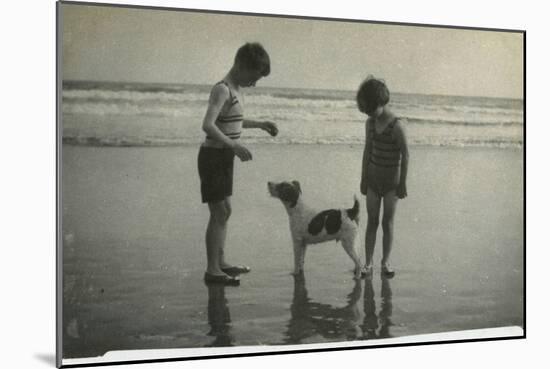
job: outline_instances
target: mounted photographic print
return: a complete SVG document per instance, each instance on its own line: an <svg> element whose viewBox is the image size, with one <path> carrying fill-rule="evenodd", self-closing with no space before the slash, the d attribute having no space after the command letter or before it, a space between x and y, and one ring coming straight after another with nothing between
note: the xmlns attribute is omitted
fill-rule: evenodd
<svg viewBox="0 0 550 369"><path fill-rule="evenodd" d="M525 146L524 55L525 31L395 23L385 22L90 3L58 2L58 304L57 365L65 367L264 354L289 353L525 337Z"/></svg>

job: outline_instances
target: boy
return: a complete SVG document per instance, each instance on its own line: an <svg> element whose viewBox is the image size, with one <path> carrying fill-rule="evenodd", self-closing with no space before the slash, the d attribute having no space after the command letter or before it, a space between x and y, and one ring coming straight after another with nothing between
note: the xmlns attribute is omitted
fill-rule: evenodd
<svg viewBox="0 0 550 369"><path fill-rule="evenodd" d="M201 127L207 136L201 146L198 157L198 167L201 183L202 203L208 203L210 216L206 232L207 266L204 278L207 283L219 283L237 286L240 282L238 274L250 272L250 268L246 266L235 266L226 262L224 251L228 220L231 213L230 197L232 193L233 181L233 165L235 155L242 161L252 160L252 154L239 140L243 128L259 128L265 130L272 136L276 136L278 132L277 126L271 122L261 122L244 119L241 88L255 86L256 82L270 73L270 59L264 48L258 43L247 43L238 50L232 67L226 76L212 88L207 111Z"/></svg>

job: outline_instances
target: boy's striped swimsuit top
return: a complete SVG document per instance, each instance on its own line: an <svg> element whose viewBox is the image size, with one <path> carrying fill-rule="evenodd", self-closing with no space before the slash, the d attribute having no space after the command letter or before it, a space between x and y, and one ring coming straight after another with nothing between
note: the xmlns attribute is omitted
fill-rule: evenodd
<svg viewBox="0 0 550 369"><path fill-rule="evenodd" d="M370 158L370 162L377 166L382 167L390 168L399 166L401 154L400 153L400 149L396 140L393 135L393 129L399 118L395 118L384 130L382 133L377 133L373 122L370 126L370 131L372 139L372 146Z"/></svg>
<svg viewBox="0 0 550 369"><path fill-rule="evenodd" d="M230 99L225 103L226 108L225 112L219 114L215 122L216 126L228 137L232 139L239 139L242 132L243 118L243 108L239 101L225 81L221 81L216 84L224 84L229 89ZM207 135L206 140L212 143L217 142Z"/></svg>

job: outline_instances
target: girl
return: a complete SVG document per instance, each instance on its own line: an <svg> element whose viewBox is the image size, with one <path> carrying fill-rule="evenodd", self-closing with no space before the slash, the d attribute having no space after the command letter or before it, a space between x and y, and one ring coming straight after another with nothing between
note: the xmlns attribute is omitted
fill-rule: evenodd
<svg viewBox="0 0 550 369"><path fill-rule="evenodd" d="M391 278L395 273L389 264L393 238L393 221L398 197L400 200L407 196L406 182L409 158L407 143L401 120L394 115L387 107L390 97L390 93L384 82L370 76L360 85L356 98L359 110L369 116L366 122L366 140L362 164L361 191L366 197L368 220L365 240L366 262L365 268L368 276L372 276L373 264L373 256L380 215L380 206L382 202L384 208L382 221L383 239L383 254L381 262L381 271L384 276Z"/></svg>

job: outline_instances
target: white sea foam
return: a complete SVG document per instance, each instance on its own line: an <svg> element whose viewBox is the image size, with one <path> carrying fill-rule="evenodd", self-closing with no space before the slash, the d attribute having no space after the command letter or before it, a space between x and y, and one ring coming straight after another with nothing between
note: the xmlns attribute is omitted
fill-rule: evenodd
<svg viewBox="0 0 550 369"><path fill-rule="evenodd" d="M110 115L141 116L149 116L172 117L174 118L179 117L192 116L197 113L197 110L183 104L170 106L166 105L139 104L124 102L126 103L92 102L84 102L82 103L67 103L62 106L63 113L70 114L88 114L101 116Z"/></svg>
<svg viewBox="0 0 550 369"><path fill-rule="evenodd" d="M208 86L113 83L93 82L66 82L62 91L63 135L66 143L102 145L179 145L201 142L203 135L200 128L207 105L209 90ZM406 129L410 143L416 145L519 147L523 146L523 102L518 100L464 97L394 94L390 103L393 110L398 116L407 118ZM367 118L356 109L353 91L333 91L259 88L246 89L242 102L248 119L275 121L279 126L280 134L274 141L259 130L247 130L242 137L247 142L271 142L289 144L359 144L364 142L364 123Z"/></svg>
<svg viewBox="0 0 550 369"><path fill-rule="evenodd" d="M158 92L128 91L115 91L95 89L93 90L64 90L62 94L64 99L96 100L137 101L175 101L179 102L190 101L204 101L208 99L207 95L200 93L171 93L162 91Z"/></svg>

